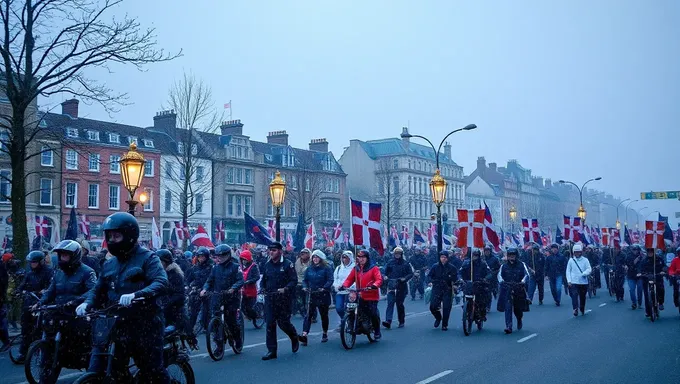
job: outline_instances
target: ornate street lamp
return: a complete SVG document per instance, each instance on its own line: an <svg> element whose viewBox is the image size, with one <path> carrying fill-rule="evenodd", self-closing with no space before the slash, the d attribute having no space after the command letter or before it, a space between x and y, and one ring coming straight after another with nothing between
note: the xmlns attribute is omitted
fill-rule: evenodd
<svg viewBox="0 0 680 384"><path fill-rule="evenodd" d="M511 233L515 234L514 233L514 226L517 215L517 212L514 206L510 208L509 213L510 218L511 222Z"/></svg>
<svg viewBox="0 0 680 384"><path fill-rule="evenodd" d="M274 179L270 182L269 186L270 194L273 206L276 210L275 221L276 242L280 241L280 210L283 204L285 199L286 189L286 182L282 179L279 171L277 169Z"/></svg>
<svg viewBox="0 0 680 384"><path fill-rule="evenodd" d="M597 177L588 180L580 187L575 183L570 181L560 180L559 179L559 183L564 184L570 184L575 186L579 192L580 206L577 212L577 216L581 219L581 225L585 224L586 215L586 211L583 205L583 190L587 184L593 181L598 181L602 179L602 177Z"/></svg>
<svg viewBox="0 0 680 384"><path fill-rule="evenodd" d="M581 219L582 224L585 223L587 213L583 205L580 205L580 206L577 212L577 216Z"/></svg>
<svg viewBox="0 0 680 384"><path fill-rule="evenodd" d="M431 180L429 184L433 201L437 208L436 219L437 217L437 247L439 253L442 249L442 222L441 207L445 200L446 196L446 189L447 183L440 173L440 169L436 169L435 173Z"/></svg>
<svg viewBox="0 0 680 384"><path fill-rule="evenodd" d="M144 167L146 162L142 154L137 151L137 146L134 142L129 145L129 151L123 155L119 162L121 170L121 175L123 183L128 192L130 197L128 201L128 212L133 215L138 202L133 199L136 191L141 185L144 174Z"/></svg>

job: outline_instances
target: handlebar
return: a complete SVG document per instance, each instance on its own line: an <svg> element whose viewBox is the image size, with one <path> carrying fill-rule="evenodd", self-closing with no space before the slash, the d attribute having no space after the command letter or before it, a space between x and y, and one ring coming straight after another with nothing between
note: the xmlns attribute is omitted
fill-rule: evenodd
<svg viewBox="0 0 680 384"><path fill-rule="evenodd" d="M106 317L109 313L117 310L123 308L127 308L119 303L116 303L101 309L89 311L83 315L76 315L76 317L81 318L86 318L99 316ZM137 303L145 301L145 298L136 298L132 300L132 303Z"/></svg>

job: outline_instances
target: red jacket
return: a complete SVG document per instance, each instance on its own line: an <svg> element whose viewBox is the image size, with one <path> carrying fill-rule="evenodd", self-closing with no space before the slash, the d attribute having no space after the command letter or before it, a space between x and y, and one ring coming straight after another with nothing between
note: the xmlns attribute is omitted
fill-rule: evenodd
<svg viewBox="0 0 680 384"><path fill-rule="evenodd" d="M381 287L383 281L381 273L377 266L373 265L365 271L358 272L359 277L359 281L356 285L357 288L365 288L372 285L378 288ZM380 297L379 289L375 290L365 291L360 293L362 299L368 301L379 301ZM343 288L348 288L356 282L357 270L358 266L352 269L352 270L343 284Z"/></svg>
<svg viewBox="0 0 680 384"><path fill-rule="evenodd" d="M243 289L242 287L243 296L250 298L258 297L257 296L257 283L251 283L249 284L244 284ZM251 263L251 265L243 271L243 277L244 281L247 281L248 277L249 274L255 264L256 263Z"/></svg>
<svg viewBox="0 0 680 384"><path fill-rule="evenodd" d="M674 257L671 262L668 272L670 276L680 276L680 257Z"/></svg>

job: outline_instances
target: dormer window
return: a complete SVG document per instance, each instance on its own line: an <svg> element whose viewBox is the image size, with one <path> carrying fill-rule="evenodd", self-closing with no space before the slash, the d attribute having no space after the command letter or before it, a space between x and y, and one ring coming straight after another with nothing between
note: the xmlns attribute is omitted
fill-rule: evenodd
<svg viewBox="0 0 680 384"><path fill-rule="evenodd" d="M154 148L154 144L153 140L147 139L143 139L144 146L148 148Z"/></svg>
<svg viewBox="0 0 680 384"><path fill-rule="evenodd" d="M128 145L135 143L137 146L138 144L138 138L134 136L129 136L128 139Z"/></svg>
<svg viewBox="0 0 680 384"><path fill-rule="evenodd" d="M78 136L78 130L75 128L68 127L67 130L66 135L67 133L67 137L77 138Z"/></svg>
<svg viewBox="0 0 680 384"><path fill-rule="evenodd" d="M327 160L324 163L324 167L323 167L325 171L333 171L334 169L334 165L332 157L329 155L327 155L325 160Z"/></svg>
<svg viewBox="0 0 680 384"><path fill-rule="evenodd" d="M98 141L100 140L99 133L98 131L93 131L89 130L87 131L88 135L88 139L94 141Z"/></svg>
<svg viewBox="0 0 680 384"><path fill-rule="evenodd" d="M109 142L112 143L119 144L120 142L120 138L119 134L115 133L109 133Z"/></svg>
<svg viewBox="0 0 680 384"><path fill-rule="evenodd" d="M182 142L177 142L177 150L179 154L184 154L184 143Z"/></svg>
<svg viewBox="0 0 680 384"><path fill-rule="evenodd" d="M294 151L290 148L287 148L283 151L282 156L282 166L285 167L294 167L295 165L295 155Z"/></svg>

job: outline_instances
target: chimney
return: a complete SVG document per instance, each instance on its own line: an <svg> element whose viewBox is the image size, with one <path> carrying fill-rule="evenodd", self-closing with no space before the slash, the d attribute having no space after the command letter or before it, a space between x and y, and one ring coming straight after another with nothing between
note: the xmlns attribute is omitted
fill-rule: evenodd
<svg viewBox="0 0 680 384"><path fill-rule="evenodd" d="M61 103L62 107L62 113L63 115L67 115L74 119L78 119L79 100L78 100L74 98L74 99L67 100Z"/></svg>
<svg viewBox="0 0 680 384"><path fill-rule="evenodd" d="M402 127L402 132L401 136L402 142L402 146L407 149L409 148L410 141L410 137L409 137L405 135L409 135L408 127Z"/></svg>
<svg viewBox="0 0 680 384"><path fill-rule="evenodd" d="M273 131L268 133L267 139L267 143L271 144L288 145L288 136L287 131L283 130L281 131Z"/></svg>
<svg viewBox="0 0 680 384"><path fill-rule="evenodd" d="M154 121L154 130L161 131L166 133L172 137L174 137L174 131L177 127L177 116L173 110L168 110L164 111L157 112L153 119Z"/></svg>
<svg viewBox="0 0 680 384"><path fill-rule="evenodd" d="M550 178L546 178L544 184L545 188L551 188L552 186L552 180Z"/></svg>
<svg viewBox="0 0 680 384"><path fill-rule="evenodd" d="M449 142L445 142L444 148L444 152L446 156L449 160L452 160L452 148Z"/></svg>
<svg viewBox="0 0 680 384"><path fill-rule="evenodd" d="M493 162L494 163L489 163L489 167L490 171L495 172L497 172L497 163Z"/></svg>
<svg viewBox="0 0 680 384"><path fill-rule="evenodd" d="M221 125L221 136L243 136L243 125L240 119L234 120L224 121Z"/></svg>
<svg viewBox="0 0 680 384"><path fill-rule="evenodd" d="M328 152L328 143L326 139L325 138L321 138L319 139L312 139L309 144L309 150L311 151L324 152L324 153Z"/></svg>

